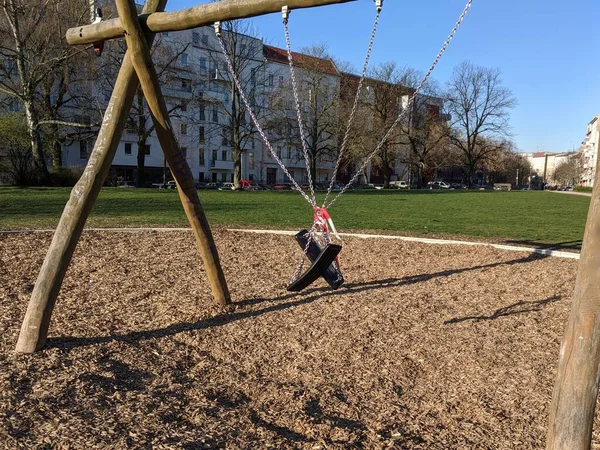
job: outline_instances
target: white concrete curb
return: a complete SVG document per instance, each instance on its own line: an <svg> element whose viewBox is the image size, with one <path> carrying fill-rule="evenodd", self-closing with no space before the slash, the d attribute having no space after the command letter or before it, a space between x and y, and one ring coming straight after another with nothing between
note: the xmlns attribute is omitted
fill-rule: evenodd
<svg viewBox="0 0 600 450"><path fill-rule="evenodd" d="M340 233L341 236L353 237L365 239L385 239L441 245L458 245L481 246L488 246L502 250L535 253L550 256L571 259L579 259L579 253L566 252L541 248L514 246L481 242L412 237L406 236L361 234L353 233ZM84 232L94 231L109 232L123 232L130 233L148 231L166 232L191 231L191 228L85 228ZM278 230L229 229L227 231L263 234L285 235L292 236L296 234L296 231ZM0 234L53 233L53 229L43 229L39 230L14 230L0 231Z"/></svg>
<svg viewBox="0 0 600 450"><path fill-rule="evenodd" d="M403 236L385 235L358 234L354 233L340 233L341 236L355 237L365 239L387 239L443 245L459 245L482 246L490 246L501 250L516 251L541 254L551 256L572 259L579 259L579 253L574 253L541 248L514 246L481 242L476 242L440 239L412 237ZM295 235L296 231L270 230L229 229L228 231L245 232L264 234Z"/></svg>

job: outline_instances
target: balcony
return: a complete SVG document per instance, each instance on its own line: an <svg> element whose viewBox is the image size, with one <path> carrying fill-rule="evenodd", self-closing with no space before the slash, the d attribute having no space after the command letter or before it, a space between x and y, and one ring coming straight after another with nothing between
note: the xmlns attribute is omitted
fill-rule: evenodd
<svg viewBox="0 0 600 450"><path fill-rule="evenodd" d="M216 170L232 170L233 168L233 162L231 161L217 160L211 159L210 162L210 168Z"/></svg>

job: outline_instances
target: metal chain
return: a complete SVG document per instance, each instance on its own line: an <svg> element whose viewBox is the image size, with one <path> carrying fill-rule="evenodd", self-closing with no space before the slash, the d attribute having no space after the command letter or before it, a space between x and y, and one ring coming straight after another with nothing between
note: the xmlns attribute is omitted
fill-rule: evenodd
<svg viewBox="0 0 600 450"><path fill-rule="evenodd" d="M227 63L230 72L236 88L253 123L256 127L265 145L274 159L284 172L295 188L307 201L312 206L316 206L316 202L307 195L293 178L283 163L277 155L265 133L259 123L257 118L254 113L245 94L244 93L238 78L233 69L233 66L230 58L226 50L224 42L220 33L216 32L217 37L222 51Z"/></svg>
<svg viewBox="0 0 600 450"><path fill-rule="evenodd" d="M397 117L375 149L368 157L351 179L326 207L330 208L339 198L356 180L362 172L368 165L372 159L379 151L384 142L388 139L390 135L399 122L405 119L407 112L411 110L417 96L422 88L425 84L449 45L474 1L475 0L468 0L460 16L429 69L409 99L407 106Z"/></svg>
<svg viewBox="0 0 600 450"><path fill-rule="evenodd" d="M307 173L308 182L313 202L316 204L316 200L315 196L311 171L311 167L310 158L308 152L307 145L299 99L292 54L288 23L287 10L284 14L283 25L284 23L285 36L287 51L288 61L295 105L297 119L299 128L300 138L302 145Z"/></svg>
<svg viewBox="0 0 600 450"><path fill-rule="evenodd" d="M358 105L362 88L365 80L370 58L374 44L375 39L380 18L381 8L378 7L366 55L360 80L357 89L352 110L347 125L346 130L340 150L332 176L323 204L325 205L334 185L342 158L349 138L350 132Z"/></svg>

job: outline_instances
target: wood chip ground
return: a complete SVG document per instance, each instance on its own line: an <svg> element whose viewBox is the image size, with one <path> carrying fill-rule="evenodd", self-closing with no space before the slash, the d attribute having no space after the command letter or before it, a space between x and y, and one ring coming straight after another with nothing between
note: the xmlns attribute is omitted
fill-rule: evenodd
<svg viewBox="0 0 600 450"><path fill-rule="evenodd" d="M55 308L46 349L33 355L16 355L13 350L32 289L51 238L50 234L0 235L0 449L193 449L216 448L239 449L291 448L296 449L543 449L560 339L568 314L578 261L466 246L444 246L396 241L346 239L341 261L347 284L333 292L321 281L297 295L284 290L301 252L291 237L216 231L215 236L235 305L221 310L212 304L209 287L190 232L84 233L67 274ZM600 449L600 434L594 432L594 447Z"/></svg>

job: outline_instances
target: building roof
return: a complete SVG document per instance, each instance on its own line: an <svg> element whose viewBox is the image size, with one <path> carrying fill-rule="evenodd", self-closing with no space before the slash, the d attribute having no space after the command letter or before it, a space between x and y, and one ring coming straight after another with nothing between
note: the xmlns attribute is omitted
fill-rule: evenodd
<svg viewBox="0 0 600 450"><path fill-rule="evenodd" d="M312 56L296 52L292 52L293 61L295 67L311 70L318 71L318 72L335 76L340 76L340 74L332 60ZM266 60L282 64L288 64L287 50L267 45L263 45L263 53Z"/></svg>

